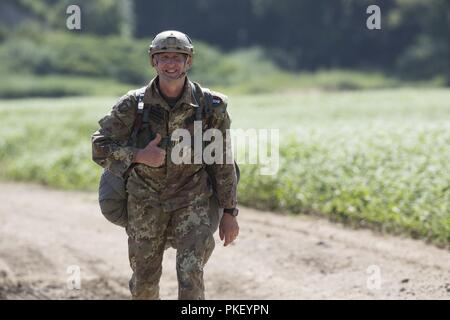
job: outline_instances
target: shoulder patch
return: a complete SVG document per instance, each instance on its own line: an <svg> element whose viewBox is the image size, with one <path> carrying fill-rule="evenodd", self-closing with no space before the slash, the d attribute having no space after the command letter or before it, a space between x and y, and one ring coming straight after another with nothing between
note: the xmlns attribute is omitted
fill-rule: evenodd
<svg viewBox="0 0 450 320"><path fill-rule="evenodd" d="M222 103L222 99L218 98L220 97L213 96L213 101L212 99L213 104L218 104Z"/></svg>
<svg viewBox="0 0 450 320"><path fill-rule="evenodd" d="M222 104L223 104L227 105L228 101L228 97L227 96L223 94L218 92L213 91L211 92L212 98L212 102L213 106L218 106Z"/></svg>

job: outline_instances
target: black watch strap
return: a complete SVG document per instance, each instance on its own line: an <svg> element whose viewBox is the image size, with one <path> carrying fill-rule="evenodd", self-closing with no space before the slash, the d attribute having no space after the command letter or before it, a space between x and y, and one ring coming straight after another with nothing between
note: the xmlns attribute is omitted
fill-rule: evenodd
<svg viewBox="0 0 450 320"><path fill-rule="evenodd" d="M238 215L239 210L236 208L224 208L224 213L230 214L231 215L235 217Z"/></svg>

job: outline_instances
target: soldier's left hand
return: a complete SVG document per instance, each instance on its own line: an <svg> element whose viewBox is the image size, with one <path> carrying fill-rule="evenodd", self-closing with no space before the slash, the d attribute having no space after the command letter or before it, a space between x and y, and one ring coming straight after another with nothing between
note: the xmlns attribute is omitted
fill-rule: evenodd
<svg viewBox="0 0 450 320"><path fill-rule="evenodd" d="M220 222L219 231L219 235L221 240L225 239L224 246L226 246L234 241L237 237L239 233L239 226L236 218L229 214L225 213L224 213Z"/></svg>

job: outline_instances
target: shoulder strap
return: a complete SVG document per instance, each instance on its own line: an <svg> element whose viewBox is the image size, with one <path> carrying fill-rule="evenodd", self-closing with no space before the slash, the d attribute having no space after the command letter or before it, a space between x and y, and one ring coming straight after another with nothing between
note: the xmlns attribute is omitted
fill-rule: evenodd
<svg viewBox="0 0 450 320"><path fill-rule="evenodd" d="M213 96L208 88L202 88L194 83L190 82L194 99L196 103L196 113L195 117L197 121L202 120L204 115L210 113L211 111L213 100ZM236 161L234 161L235 169L236 171L237 183L239 183L240 177L240 169ZM206 170L210 176L212 176L210 172L208 165ZM203 99L201 98L203 94Z"/></svg>
<svg viewBox="0 0 450 320"><path fill-rule="evenodd" d="M133 127L130 138L128 142L128 146L132 144L136 141L137 135L142 125L143 121L143 120L148 122L148 109L149 105L144 105L144 101L143 103L146 87L144 87L137 90L137 100L138 100L136 117L134 122ZM143 119L143 118L147 118L147 119ZM145 114L144 112L145 109Z"/></svg>
<svg viewBox="0 0 450 320"><path fill-rule="evenodd" d="M207 88L202 88L194 83L190 81L191 89L192 87L193 96L197 105L196 108L196 113L195 117L197 121L198 121L202 120L204 116L210 113L213 99L212 95L209 89Z"/></svg>

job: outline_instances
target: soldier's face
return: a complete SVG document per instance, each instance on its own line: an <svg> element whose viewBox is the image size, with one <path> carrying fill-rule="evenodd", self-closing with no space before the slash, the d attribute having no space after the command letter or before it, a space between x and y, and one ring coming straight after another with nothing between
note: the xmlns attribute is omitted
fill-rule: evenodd
<svg viewBox="0 0 450 320"><path fill-rule="evenodd" d="M174 80L178 79L184 75L186 71L190 68L191 62L190 57L184 54L180 53L172 53L167 53L154 54L153 60L154 66L159 76L164 78L167 80Z"/></svg>

